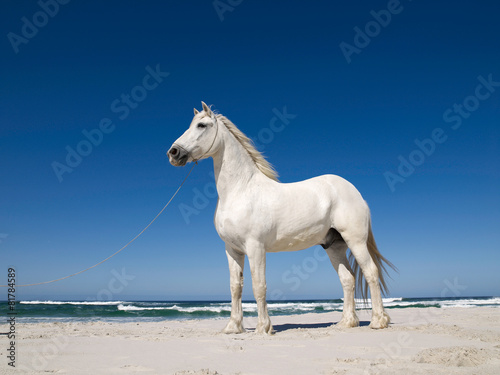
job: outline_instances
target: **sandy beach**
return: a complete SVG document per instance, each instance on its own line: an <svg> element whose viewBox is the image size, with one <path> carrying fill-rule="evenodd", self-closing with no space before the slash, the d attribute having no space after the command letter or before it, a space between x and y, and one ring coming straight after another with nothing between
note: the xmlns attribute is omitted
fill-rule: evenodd
<svg viewBox="0 0 500 375"><path fill-rule="evenodd" d="M227 335L220 333L226 322L222 319L121 323L98 322L46 323L17 323L16 328L16 369L10 369L6 341L2 340L2 350L0 356L0 373L38 374L43 373L84 374L231 374L500 374L500 309L485 307L471 308L412 308L387 310L393 319L390 328L382 330L372 330L368 326L371 311L358 311L361 327L347 329L335 328L332 324L339 321L341 313L310 314L271 317L276 333L270 336L259 335L253 332L256 322L256 318L247 318L243 321L248 332L238 335ZM0 324L0 331L5 333L8 324Z"/></svg>

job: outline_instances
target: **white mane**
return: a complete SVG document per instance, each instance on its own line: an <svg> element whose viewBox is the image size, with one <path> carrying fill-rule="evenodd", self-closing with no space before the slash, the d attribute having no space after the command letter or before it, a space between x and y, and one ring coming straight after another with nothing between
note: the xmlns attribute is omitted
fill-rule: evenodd
<svg viewBox="0 0 500 375"><path fill-rule="evenodd" d="M217 116L217 120L223 123L230 132L239 142L248 153L253 161L257 167L264 175L273 180L278 181L278 174L274 168L255 147L251 139L250 139L240 130L226 117L219 114L215 116Z"/></svg>

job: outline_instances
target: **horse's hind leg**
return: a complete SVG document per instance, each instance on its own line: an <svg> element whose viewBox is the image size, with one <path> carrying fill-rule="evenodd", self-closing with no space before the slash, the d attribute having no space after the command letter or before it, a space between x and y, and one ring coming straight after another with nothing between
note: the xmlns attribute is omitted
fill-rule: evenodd
<svg viewBox="0 0 500 375"><path fill-rule="evenodd" d="M355 309L354 290L355 292L355 278L346 256L347 244L342 240L333 242L329 247L325 249L333 266L337 272L343 289L344 297L344 301L342 319L337 324L337 326L344 327L354 327L359 326L359 320L356 314Z"/></svg>
<svg viewBox="0 0 500 375"><path fill-rule="evenodd" d="M243 276L244 258L244 254L234 251L233 249L226 245L226 252L229 264L230 278L231 302L231 315L230 320L223 331L225 333L240 333L245 332L242 323L243 318L242 303Z"/></svg>
<svg viewBox="0 0 500 375"><path fill-rule="evenodd" d="M370 323L370 327L376 329L387 328L390 321L390 317L384 310L379 279L379 271L368 250L366 241L351 241L350 243L346 237L349 247L363 273L365 279L370 289L370 294L372 305L372 318Z"/></svg>

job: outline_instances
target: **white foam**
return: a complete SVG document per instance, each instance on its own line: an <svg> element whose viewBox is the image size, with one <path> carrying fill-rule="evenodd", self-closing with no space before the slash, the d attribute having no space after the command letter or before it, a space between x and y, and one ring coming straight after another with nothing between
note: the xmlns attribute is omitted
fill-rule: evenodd
<svg viewBox="0 0 500 375"><path fill-rule="evenodd" d="M18 303L23 304L38 304L43 305L41 304L54 305L63 305L67 304L72 305L117 305L125 303L127 302L122 301L52 301L48 300L50 301L21 301Z"/></svg>
<svg viewBox="0 0 500 375"><path fill-rule="evenodd" d="M117 306L118 311L144 311L165 310L176 311L180 313L213 313L217 314L231 312L231 303L227 302L217 302L205 304L201 304L197 306L186 306L181 303L155 302L135 302L113 301L54 301L50 300L42 301L20 301L21 304L34 305L62 305ZM451 298L442 300L436 300L431 298L427 299L409 301L407 300L403 301L403 297L394 297L390 298L383 298L384 307L391 307L436 306L444 308L468 308L487 305L489 306L500 307L500 297L493 297L485 299L474 298L460 299L455 299ZM342 310L343 302L316 301L280 302L272 302L267 303L270 313L291 314L313 312L317 310L327 311L338 311ZM256 302L245 302L241 304L245 313L256 314L258 310ZM356 299L356 308L372 308L370 299L367 303L360 299Z"/></svg>
<svg viewBox="0 0 500 375"><path fill-rule="evenodd" d="M468 299L452 300L454 299L440 301L438 302L443 308L458 307L467 308L474 307L482 305L500 305L500 297L493 297L488 299L473 299L475 298Z"/></svg>
<svg viewBox="0 0 500 375"><path fill-rule="evenodd" d="M230 306L219 306L221 307L213 306L187 307L182 307L175 305L171 306L159 307L142 307L131 305L125 305L121 304L117 306L118 310L125 311L137 311L160 310L172 310L180 312L190 313L199 312L211 312L220 313L223 311L231 311Z"/></svg>

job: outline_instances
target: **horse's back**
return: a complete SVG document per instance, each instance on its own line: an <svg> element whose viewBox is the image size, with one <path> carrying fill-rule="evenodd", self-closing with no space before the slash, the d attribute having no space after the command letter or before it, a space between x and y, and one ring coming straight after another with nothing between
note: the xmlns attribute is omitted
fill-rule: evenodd
<svg viewBox="0 0 500 375"><path fill-rule="evenodd" d="M303 185L308 187L312 191L317 194L327 194L331 200L338 202L339 200L344 201L348 200L353 202L356 201L364 201L360 193L352 183L340 176L331 174L326 174L295 183L291 184L297 184L297 186Z"/></svg>

